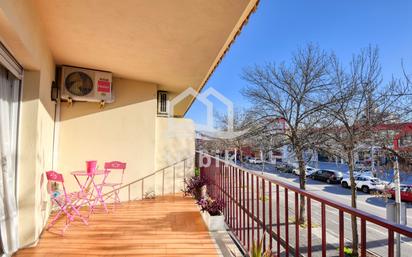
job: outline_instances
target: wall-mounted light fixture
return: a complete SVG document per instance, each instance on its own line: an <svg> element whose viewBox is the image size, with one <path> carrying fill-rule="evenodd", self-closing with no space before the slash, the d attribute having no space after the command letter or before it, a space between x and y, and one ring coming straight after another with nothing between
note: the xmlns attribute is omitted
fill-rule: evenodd
<svg viewBox="0 0 412 257"><path fill-rule="evenodd" d="M51 100L55 102L57 102L59 98L59 88L56 82L54 81L52 82L51 91Z"/></svg>

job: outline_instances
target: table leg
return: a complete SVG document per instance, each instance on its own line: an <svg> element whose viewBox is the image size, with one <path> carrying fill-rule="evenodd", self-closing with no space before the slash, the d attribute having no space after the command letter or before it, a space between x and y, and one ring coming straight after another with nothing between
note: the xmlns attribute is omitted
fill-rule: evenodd
<svg viewBox="0 0 412 257"><path fill-rule="evenodd" d="M102 191L102 186L97 186L94 180L95 175L91 178L94 188L95 189L97 194L95 200L95 204L96 204L98 200L103 206L106 212L107 214L108 212L108 210L105 202L103 198Z"/></svg>

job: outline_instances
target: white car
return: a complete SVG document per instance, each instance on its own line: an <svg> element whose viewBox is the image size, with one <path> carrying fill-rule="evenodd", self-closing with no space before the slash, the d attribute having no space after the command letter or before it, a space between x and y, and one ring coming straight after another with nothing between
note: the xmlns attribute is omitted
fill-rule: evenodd
<svg viewBox="0 0 412 257"><path fill-rule="evenodd" d="M249 163L254 164L262 164L263 163L261 159L257 158L251 158L247 161L249 161Z"/></svg>
<svg viewBox="0 0 412 257"><path fill-rule="evenodd" d="M317 169L309 166L306 166L305 169L306 176L308 176L317 171ZM296 175L300 175L300 173L299 168L294 168L292 172L292 173Z"/></svg>
<svg viewBox="0 0 412 257"><path fill-rule="evenodd" d="M356 186L356 188L361 190L365 193L369 193L371 190L378 191L382 191L385 189L386 183L377 178L370 176L363 175L359 175L354 177ZM351 185L349 177L345 177L347 178L342 179L341 183L342 187L348 188Z"/></svg>

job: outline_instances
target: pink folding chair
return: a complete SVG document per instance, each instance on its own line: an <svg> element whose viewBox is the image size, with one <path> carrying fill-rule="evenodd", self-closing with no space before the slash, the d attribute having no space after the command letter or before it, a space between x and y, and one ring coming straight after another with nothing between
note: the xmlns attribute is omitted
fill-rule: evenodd
<svg viewBox="0 0 412 257"><path fill-rule="evenodd" d="M105 162L104 168L106 172L110 173L109 174L103 182L100 184L101 188L108 187L112 189L114 198L114 210L115 208L116 203L120 203L119 192L119 190L122 184L123 184L123 180L124 172L126 168L126 163L121 162L117 161L113 161L111 162ZM121 171L121 175L119 180L118 178L117 181L107 181L106 182L107 178L114 177L113 172L114 170ZM113 174L112 176L109 175Z"/></svg>
<svg viewBox="0 0 412 257"><path fill-rule="evenodd" d="M66 222L61 234L63 235L66 230L72 221L74 221L76 216L80 218L84 224L88 225L87 219L81 215L79 211L81 207L85 202L89 202L87 195L82 192L77 192L67 193L65 188L64 183L63 175L54 171L47 171L46 174L48 181L48 187L52 202L56 205L59 209L57 213L53 218L49 224L47 230L51 228L62 215L66 215ZM51 183L55 182L57 184L61 184L63 190L62 194L60 194L51 190Z"/></svg>

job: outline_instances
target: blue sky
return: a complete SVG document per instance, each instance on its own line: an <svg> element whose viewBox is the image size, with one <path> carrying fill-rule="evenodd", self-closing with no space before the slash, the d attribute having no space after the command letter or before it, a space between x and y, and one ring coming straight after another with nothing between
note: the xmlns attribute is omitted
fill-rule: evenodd
<svg viewBox="0 0 412 257"><path fill-rule="evenodd" d="M344 62L348 62L353 54L370 45L379 47L384 80L388 80L392 75L401 77L401 59L412 74L412 1L408 0L261 0L258 9L251 17L248 24L244 27L241 33L207 83L204 89L212 87L222 93L234 103L235 108L243 108L248 106L247 100L242 96L241 91L247 84L239 77L245 67L272 62L278 63L290 59L291 53L299 47L303 47L309 42L316 43L323 49L327 51L334 51ZM185 116L192 119L198 123L205 123L206 117L205 107L200 102L195 102ZM222 112L225 107L216 100L210 97L217 111Z"/></svg>

